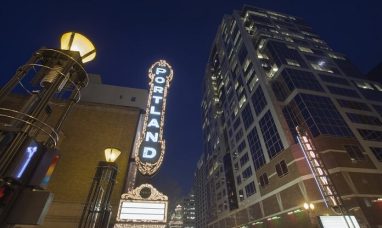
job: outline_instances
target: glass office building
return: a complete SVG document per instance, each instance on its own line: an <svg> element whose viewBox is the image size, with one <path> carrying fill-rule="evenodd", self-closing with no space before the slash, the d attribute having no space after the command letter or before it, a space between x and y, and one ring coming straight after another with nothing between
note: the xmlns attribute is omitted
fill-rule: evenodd
<svg viewBox="0 0 382 228"><path fill-rule="evenodd" d="M204 152L196 171L195 188L197 208L204 208L205 213L196 212L198 227L261 227L291 227L302 224L306 227L318 225L316 216L323 215L350 214L355 216L361 225L375 226L382 225L382 137L382 85L377 82L366 80L344 54L336 52L300 18L255 7L246 6L241 10L225 16L219 27L210 52L203 85L202 109ZM318 157L317 168L309 162L301 137L307 139L313 145L308 145ZM312 204L314 208L304 209L304 203Z"/></svg>

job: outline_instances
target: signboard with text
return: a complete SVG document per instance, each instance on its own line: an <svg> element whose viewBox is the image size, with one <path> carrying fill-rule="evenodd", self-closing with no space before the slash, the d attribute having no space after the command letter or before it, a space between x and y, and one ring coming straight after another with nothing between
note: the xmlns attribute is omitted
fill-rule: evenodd
<svg viewBox="0 0 382 228"><path fill-rule="evenodd" d="M117 222L115 227L128 227L128 224L140 224L144 223L148 224L164 225L167 221L168 197L160 192L150 184L144 184L127 193L122 194L118 211L117 218ZM146 227L152 227L151 225Z"/></svg>
<svg viewBox="0 0 382 228"><path fill-rule="evenodd" d="M168 91L173 75L172 67L164 60L160 60L152 65L149 70L150 88L142 133L138 141L137 146L138 150L136 151L135 158L138 169L142 175L153 175L158 169L162 163L165 150L165 141L163 138L163 128L165 115L166 99Z"/></svg>

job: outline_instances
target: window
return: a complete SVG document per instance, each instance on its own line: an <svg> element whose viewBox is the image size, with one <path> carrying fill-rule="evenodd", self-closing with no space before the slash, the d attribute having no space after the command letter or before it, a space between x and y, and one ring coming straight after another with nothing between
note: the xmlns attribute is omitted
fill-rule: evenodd
<svg viewBox="0 0 382 228"><path fill-rule="evenodd" d="M360 134L363 138L365 140L376 141L381 142L382 140L382 132L380 131L364 129L358 129L358 130Z"/></svg>
<svg viewBox="0 0 382 228"><path fill-rule="evenodd" d="M242 115L243 122L246 129L248 129L248 127L252 124L254 120L250 106L250 104L248 103L243 110L241 115Z"/></svg>
<svg viewBox="0 0 382 228"><path fill-rule="evenodd" d="M370 147L371 150L374 154L378 161L382 162L382 148L378 147Z"/></svg>
<svg viewBox="0 0 382 228"><path fill-rule="evenodd" d="M332 70L325 66L325 64L321 62L317 63L318 64L314 63L311 63L312 68L319 71L322 71L330 73L335 73Z"/></svg>
<svg viewBox="0 0 382 228"><path fill-rule="evenodd" d="M240 175L236 177L237 184L240 185L242 182L241 176Z"/></svg>
<svg viewBox="0 0 382 228"><path fill-rule="evenodd" d="M255 111L258 116L267 104L264 94L260 86L255 90L255 91L252 97L252 100Z"/></svg>
<svg viewBox="0 0 382 228"><path fill-rule="evenodd" d="M242 189L240 190L239 191L239 197L240 201L243 201L244 199L244 193Z"/></svg>
<svg viewBox="0 0 382 228"><path fill-rule="evenodd" d="M337 101L340 105L341 107L353 109L357 110L370 111L372 111L371 110L368 105L360 102L352 101L347 100L337 99Z"/></svg>
<svg viewBox="0 0 382 228"><path fill-rule="evenodd" d="M342 85L350 85L348 81L344 78L337 77L330 75L319 74L320 78L324 81L330 83Z"/></svg>
<svg viewBox="0 0 382 228"><path fill-rule="evenodd" d="M293 66L300 67L300 64L295 60L289 59L287 58L286 60L287 64Z"/></svg>
<svg viewBox="0 0 382 228"><path fill-rule="evenodd" d="M236 131L236 130L239 126L241 122L240 119L240 117L238 117L236 121L235 121L233 125L234 131Z"/></svg>
<svg viewBox="0 0 382 228"><path fill-rule="evenodd" d="M276 164L275 169L276 167L276 171L279 177L282 177L288 174L288 170L287 165L283 159L280 163Z"/></svg>
<svg viewBox="0 0 382 228"><path fill-rule="evenodd" d="M239 102L239 108L241 108L246 101L246 97L245 94L243 94L240 99ZM243 87L240 88L243 89Z"/></svg>
<svg viewBox="0 0 382 228"><path fill-rule="evenodd" d="M275 157L277 154L283 150L283 145L274 121L272 117L272 115L270 111L268 111L261 119L259 123L260 124L260 128L262 132L264 138L265 144L267 148L270 159L271 158Z"/></svg>
<svg viewBox="0 0 382 228"><path fill-rule="evenodd" d="M351 113L346 113L349 118L353 123L357 123L362 124L372 125L376 126L377 125L381 126L382 124L378 117L367 115Z"/></svg>
<svg viewBox="0 0 382 228"><path fill-rule="evenodd" d="M240 159L240 165L243 167L249 160L249 158L248 153L245 153Z"/></svg>
<svg viewBox="0 0 382 228"><path fill-rule="evenodd" d="M297 135L295 128L297 124L298 125L304 124L308 126L313 136L317 136L320 134L324 134L336 136L353 136L353 134L332 102L330 98L315 95L305 94L298 94L283 110L283 112L291 131L293 135Z"/></svg>
<svg viewBox="0 0 382 228"><path fill-rule="evenodd" d="M136 101L136 97L131 97L130 100L131 102L135 102Z"/></svg>
<svg viewBox="0 0 382 228"><path fill-rule="evenodd" d="M323 90L320 84L316 78L315 75L309 72L300 70L292 69L284 69L282 73L282 78L289 90L292 91L296 88L298 88L317 91L323 91Z"/></svg>
<svg viewBox="0 0 382 228"><path fill-rule="evenodd" d="M301 51L309 53L313 53L313 51L309 48L304 47L300 46L298 46L298 49Z"/></svg>
<svg viewBox="0 0 382 228"><path fill-rule="evenodd" d="M351 160L364 160L365 158L362 152L360 147L357 145L344 145L344 147L349 156L350 156Z"/></svg>
<svg viewBox="0 0 382 228"><path fill-rule="evenodd" d="M246 147L246 143L244 139L239 145L238 148L238 153L244 152L243 151Z"/></svg>
<svg viewBox="0 0 382 228"><path fill-rule="evenodd" d="M243 180L244 179L246 179L252 176L252 171L251 166L248 166L242 173Z"/></svg>
<svg viewBox="0 0 382 228"><path fill-rule="evenodd" d="M240 130L236 133L235 138L237 142L239 142L243 135L243 130L241 127Z"/></svg>
<svg viewBox="0 0 382 228"><path fill-rule="evenodd" d="M355 81L355 83L358 88L365 89L373 90L375 89L371 86L372 85L368 83L363 81Z"/></svg>
<svg viewBox="0 0 382 228"><path fill-rule="evenodd" d="M263 187L264 187L269 184L269 182L268 177L266 173L262 173L264 174L260 175L259 179L260 181L260 186Z"/></svg>
<svg viewBox="0 0 382 228"><path fill-rule="evenodd" d="M379 91L382 92L382 86L378 83L372 83L375 88Z"/></svg>
<svg viewBox="0 0 382 228"><path fill-rule="evenodd" d="M254 182L253 182L249 183L249 184L245 186L246 196L248 197L256 193L256 190Z"/></svg>
<svg viewBox="0 0 382 228"><path fill-rule="evenodd" d="M255 126L250 132L248 135L248 141L251 154L251 155L255 169L256 170L258 169L265 164L265 158L263 152L258 135L256 128Z"/></svg>
<svg viewBox="0 0 382 228"><path fill-rule="evenodd" d="M351 97L360 98L360 97L356 91L351 89L341 88L342 87L327 86L330 92L334 94L345 96Z"/></svg>
<svg viewBox="0 0 382 228"><path fill-rule="evenodd" d="M380 115L381 117L382 115L382 106L380 105L373 105L373 107Z"/></svg>
<svg viewBox="0 0 382 228"><path fill-rule="evenodd" d="M346 60L344 57L331 53L329 53L328 56L334 59L337 59Z"/></svg>

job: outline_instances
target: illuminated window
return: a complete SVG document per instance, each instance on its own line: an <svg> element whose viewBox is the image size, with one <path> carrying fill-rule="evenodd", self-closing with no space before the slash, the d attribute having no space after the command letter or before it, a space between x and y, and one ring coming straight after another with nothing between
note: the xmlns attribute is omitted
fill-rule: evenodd
<svg viewBox="0 0 382 228"><path fill-rule="evenodd" d="M304 47L300 46L298 46L298 49L303 52L309 53L313 53L313 51L309 48Z"/></svg>
<svg viewBox="0 0 382 228"><path fill-rule="evenodd" d="M246 95L245 97L244 93L240 99L239 104L239 108L241 108L246 101Z"/></svg>
<svg viewBox="0 0 382 228"><path fill-rule="evenodd" d="M344 57L331 53L329 53L328 56L334 59L337 59L346 60Z"/></svg>
<svg viewBox="0 0 382 228"><path fill-rule="evenodd" d="M312 40L318 43L323 44L327 44L325 42L321 40L316 38L312 38Z"/></svg>
<svg viewBox="0 0 382 228"><path fill-rule="evenodd" d="M382 92L382 86L380 84L376 83L372 83L375 88L379 91Z"/></svg>
<svg viewBox="0 0 382 228"><path fill-rule="evenodd" d="M325 66L325 62L324 62L320 61L322 62L317 63L319 64L311 63L312 68L316 70L321 71L332 73L333 73L333 71Z"/></svg>
<svg viewBox="0 0 382 228"><path fill-rule="evenodd" d="M275 169L276 167L276 171L279 177L282 177L288 174L288 170L287 165L283 159L281 162L276 164Z"/></svg>
<svg viewBox="0 0 382 228"><path fill-rule="evenodd" d="M250 91L252 91L257 83L258 81L259 80L257 76L255 75L250 82L249 87Z"/></svg>
<svg viewBox="0 0 382 228"><path fill-rule="evenodd" d="M375 89L367 82L361 81L356 81L355 83L358 88L373 90Z"/></svg>
<svg viewBox="0 0 382 228"><path fill-rule="evenodd" d="M243 190L239 190L239 197L240 201L243 201L244 199L244 194Z"/></svg>
<svg viewBox="0 0 382 228"><path fill-rule="evenodd" d="M300 64L295 60L289 59L285 59L288 65L300 67Z"/></svg>

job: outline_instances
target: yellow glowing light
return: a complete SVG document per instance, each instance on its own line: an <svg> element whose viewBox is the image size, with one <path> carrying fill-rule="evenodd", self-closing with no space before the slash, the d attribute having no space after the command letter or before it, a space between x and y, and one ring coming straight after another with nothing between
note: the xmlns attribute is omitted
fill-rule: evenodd
<svg viewBox="0 0 382 228"><path fill-rule="evenodd" d="M79 52L82 59L82 62L85 63L90 61L94 59L96 55L96 51L95 47L89 39L82 35L78 33L72 32L67 32L61 36L61 49L64 50L78 51Z"/></svg>
<svg viewBox="0 0 382 228"><path fill-rule="evenodd" d="M309 209L309 204L308 203L304 203L303 205L306 210Z"/></svg>
<svg viewBox="0 0 382 228"><path fill-rule="evenodd" d="M115 161L119 156L121 153L121 151L115 148L108 148L104 150L107 163L108 162L115 162Z"/></svg>

